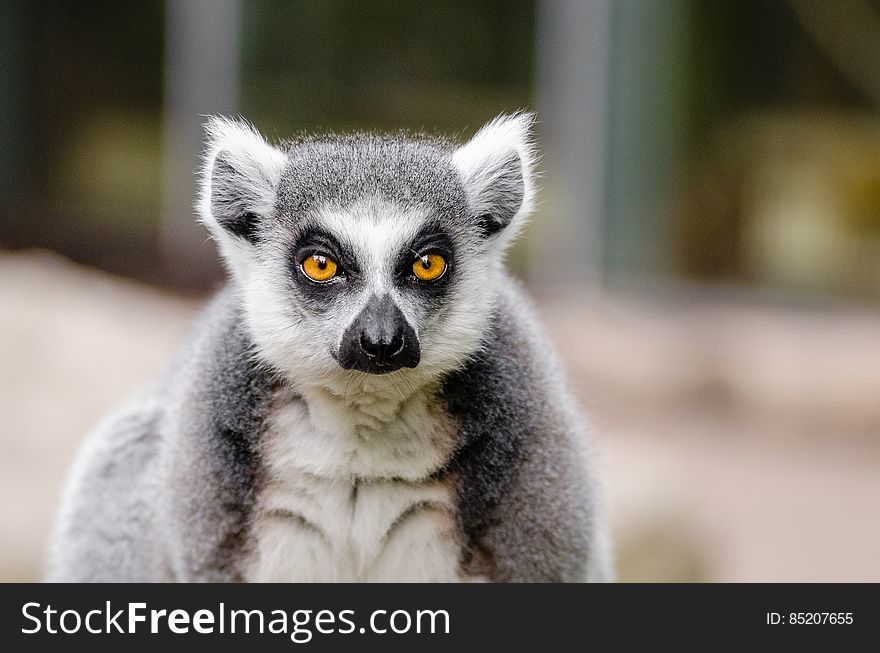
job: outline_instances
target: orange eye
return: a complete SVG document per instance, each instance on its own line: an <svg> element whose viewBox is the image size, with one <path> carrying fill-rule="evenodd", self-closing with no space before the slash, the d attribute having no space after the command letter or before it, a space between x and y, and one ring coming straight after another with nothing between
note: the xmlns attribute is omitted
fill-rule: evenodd
<svg viewBox="0 0 880 653"><path fill-rule="evenodd" d="M419 257L413 264L412 268L415 277L423 281L434 281L440 278L445 273L447 266L446 261L443 256L435 253Z"/></svg>
<svg viewBox="0 0 880 653"><path fill-rule="evenodd" d="M302 262L301 267L304 274L313 281L320 282L326 282L332 279L337 273L337 264L331 259L321 255L316 254L307 258Z"/></svg>

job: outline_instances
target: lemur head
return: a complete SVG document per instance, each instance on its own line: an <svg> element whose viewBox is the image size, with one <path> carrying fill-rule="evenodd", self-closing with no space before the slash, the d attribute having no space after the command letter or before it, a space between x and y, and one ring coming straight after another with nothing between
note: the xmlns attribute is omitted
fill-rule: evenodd
<svg viewBox="0 0 880 653"><path fill-rule="evenodd" d="M404 377L404 387L415 388L463 364L478 349L493 308L504 252L533 206L535 156L529 131L534 117L523 113L494 119L465 144L419 135L370 135L308 137L274 146L245 122L216 117L207 125L208 141L198 211L218 243L243 301L246 318L259 354L296 384L314 384L335 390L357 381L375 387Z"/></svg>

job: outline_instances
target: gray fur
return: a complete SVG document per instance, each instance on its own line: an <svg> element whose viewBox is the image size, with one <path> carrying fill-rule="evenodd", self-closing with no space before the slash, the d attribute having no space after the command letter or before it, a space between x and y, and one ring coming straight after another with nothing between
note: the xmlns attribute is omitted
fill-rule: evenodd
<svg viewBox="0 0 880 653"><path fill-rule="evenodd" d="M350 204L370 193L376 193L384 199L405 204L421 203L430 206L440 214L464 217L467 207L462 187L448 159L454 148L450 142L434 137L406 135L381 135L362 133L341 136L303 139L284 144L288 162L281 179L277 205L282 215L290 219L306 214L317 207L328 204L343 206Z"/></svg>
<svg viewBox="0 0 880 653"><path fill-rule="evenodd" d="M582 416L570 403L554 356L533 327L536 321L526 298L511 279L509 288L502 294L483 349L465 368L450 375L444 383L444 400L460 425L460 448L450 464L459 471L459 521L469 544L465 560L497 581L555 581L608 580L610 574L607 543L595 510L597 491L585 450L588 442Z"/></svg>
<svg viewBox="0 0 880 653"><path fill-rule="evenodd" d="M599 516L587 434L537 320L518 286L495 265L531 203L531 147L523 140L504 150L506 136L524 134L523 116L492 122L475 153L445 140L406 135L306 138L273 149L247 126L229 122L213 123L201 210L233 271L232 280L203 313L188 342L166 373L94 432L81 452L68 486L52 543L50 581L246 581L248 559L254 552L261 492L278 478L267 479L273 450L263 443L277 410L290 402L307 404L316 391L348 399L353 384L364 395L400 392L401 406L428 397L455 427L448 451L438 435L442 460L409 485L438 480L454 488L456 526L462 576L499 581L609 580L610 570L604 523ZM289 250L304 233L324 224L328 211L348 211L356 235L358 217L382 210L384 219L401 220L401 233L440 230L452 240L451 277L443 290L396 287L393 295L422 341L423 359L418 366L381 377L341 370L333 357L343 333L374 284L375 271L361 270L326 292L303 283ZM409 474L361 477L348 473L354 502L361 484L392 482ZM424 500L401 512L385 537L425 508L443 510ZM351 256L364 268L374 260L363 256L354 237ZM287 516L318 533L321 529L296 513ZM367 197L380 202L354 210ZM382 265L393 266L393 251Z"/></svg>
<svg viewBox="0 0 880 653"><path fill-rule="evenodd" d="M66 494L51 552L50 581L232 581L241 579L236 563L242 552L259 471L256 448L274 380L270 370L255 363L231 287L216 297L196 325L195 336L183 348L167 374L130 403L129 407L110 419L92 435L71 480L71 491Z"/></svg>

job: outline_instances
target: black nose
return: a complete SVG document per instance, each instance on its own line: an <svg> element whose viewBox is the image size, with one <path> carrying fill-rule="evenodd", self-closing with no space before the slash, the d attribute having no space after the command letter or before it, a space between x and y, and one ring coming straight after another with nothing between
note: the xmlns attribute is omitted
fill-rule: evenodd
<svg viewBox="0 0 880 653"><path fill-rule="evenodd" d="M403 314L389 295L379 297L373 296L344 333L337 359L343 368L357 370L375 374L384 374L406 367L415 367L420 361L420 350L417 336Z"/></svg>
<svg viewBox="0 0 880 653"><path fill-rule="evenodd" d="M390 341L382 340L373 340L366 332L362 332L360 338L360 345L365 355L375 361L379 365L387 365L397 356L403 352L405 344L405 338L402 330L400 330L391 337Z"/></svg>

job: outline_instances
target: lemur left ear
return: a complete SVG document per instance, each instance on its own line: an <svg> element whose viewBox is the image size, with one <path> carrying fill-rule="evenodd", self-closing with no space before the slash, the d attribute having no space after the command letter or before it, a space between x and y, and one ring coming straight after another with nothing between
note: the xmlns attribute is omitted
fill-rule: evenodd
<svg viewBox="0 0 880 653"><path fill-rule="evenodd" d="M473 138L454 152L452 160L461 177L470 203L470 208L487 238L504 230L506 235L511 236L519 229L533 208L535 189L534 172L537 156L531 132L535 119L534 114L521 112L516 114L499 116L481 128Z"/></svg>
<svg viewBox="0 0 880 653"><path fill-rule="evenodd" d="M258 235L258 224L273 208L277 186L286 159L282 151L271 145L246 121L214 116L206 125L207 137L198 206L201 219L221 243L235 245L256 244ZM224 246L224 254L229 254Z"/></svg>

